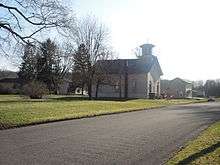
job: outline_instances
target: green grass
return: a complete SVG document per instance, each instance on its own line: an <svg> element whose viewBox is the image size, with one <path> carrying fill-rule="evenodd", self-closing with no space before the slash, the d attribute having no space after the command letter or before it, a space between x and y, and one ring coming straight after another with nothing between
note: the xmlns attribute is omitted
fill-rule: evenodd
<svg viewBox="0 0 220 165"><path fill-rule="evenodd" d="M217 98L214 100L219 101L220 101L220 98Z"/></svg>
<svg viewBox="0 0 220 165"><path fill-rule="evenodd" d="M211 126L201 134L198 138L193 141L190 141L183 150L179 151L167 164L169 165L178 164L186 164L205 165L209 165L207 164L214 165L219 165L220 163L220 122L217 122Z"/></svg>
<svg viewBox="0 0 220 165"><path fill-rule="evenodd" d="M96 116L96 115L116 113L121 112L126 112L136 110L151 108L160 107L169 105L178 104L197 102L199 102L195 100L184 99L172 100L154 100L140 99L124 101L111 101L91 100L87 100L87 98L71 97L63 97L51 96L46 99L38 100L32 100L15 95L0 95L0 129L31 124L38 123L68 119Z"/></svg>

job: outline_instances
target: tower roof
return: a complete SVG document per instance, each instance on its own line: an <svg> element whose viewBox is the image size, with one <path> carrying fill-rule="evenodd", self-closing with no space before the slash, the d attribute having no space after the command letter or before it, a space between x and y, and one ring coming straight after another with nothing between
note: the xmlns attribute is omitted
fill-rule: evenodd
<svg viewBox="0 0 220 165"><path fill-rule="evenodd" d="M143 44L139 46L142 48L146 47L151 48L155 47L155 45L151 44Z"/></svg>

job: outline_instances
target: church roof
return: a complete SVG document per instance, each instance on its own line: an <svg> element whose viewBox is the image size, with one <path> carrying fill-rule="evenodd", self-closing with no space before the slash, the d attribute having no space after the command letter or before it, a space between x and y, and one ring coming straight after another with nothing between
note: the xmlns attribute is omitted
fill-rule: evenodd
<svg viewBox="0 0 220 165"><path fill-rule="evenodd" d="M151 69L154 64L159 64L158 60L156 56L152 56L152 58L151 59L146 61L142 59L125 59L107 60L99 60L97 63L97 65L100 69L101 67L102 72L104 72L110 74L117 74L124 73L127 69L127 73L130 74L144 73L148 73ZM159 68L161 72L162 75L162 73L161 68Z"/></svg>

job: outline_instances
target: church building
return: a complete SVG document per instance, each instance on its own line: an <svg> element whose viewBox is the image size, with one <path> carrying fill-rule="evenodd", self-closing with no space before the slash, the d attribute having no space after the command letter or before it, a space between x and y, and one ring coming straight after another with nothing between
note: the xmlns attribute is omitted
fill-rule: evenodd
<svg viewBox="0 0 220 165"><path fill-rule="evenodd" d="M142 50L142 55L137 59L128 59L106 60L100 60L96 63L101 73L96 75L97 78L92 87L92 96L98 98L155 98L160 97L160 78L163 74L159 63L157 57L152 54L152 48L155 46L151 44L144 44L140 46Z"/></svg>

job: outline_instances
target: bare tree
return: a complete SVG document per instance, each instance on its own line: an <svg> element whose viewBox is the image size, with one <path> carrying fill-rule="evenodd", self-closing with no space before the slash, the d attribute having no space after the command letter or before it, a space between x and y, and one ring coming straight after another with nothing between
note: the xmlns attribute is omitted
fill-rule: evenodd
<svg viewBox="0 0 220 165"><path fill-rule="evenodd" d="M88 16L85 18L81 19L77 21L76 22L70 32L71 36L71 37L78 48L81 44L85 45L85 49L87 50L87 60L86 67L88 70L87 75L87 79L86 83L88 91L89 97L91 100L92 94L92 87L95 71L95 64L96 64L98 60L108 59L110 54L106 52L110 50L108 38L109 40L109 35L108 31L104 26L103 24L98 23L97 19L94 18L94 17Z"/></svg>
<svg viewBox="0 0 220 165"><path fill-rule="evenodd" d="M110 60L114 58L113 53L112 51L108 50L107 50L103 53L105 54L104 58L99 61L95 64L95 69L94 73L93 83L95 86L95 98L98 98L98 96L100 85L104 85L115 84L115 80L113 79L112 78L109 73L109 68L113 67L112 66L111 63L112 65L111 61L102 63L102 60L106 60L106 59Z"/></svg>
<svg viewBox="0 0 220 165"><path fill-rule="evenodd" d="M62 78L68 73L69 73L73 66L74 61L73 60L74 48L72 44L70 43L63 43L61 47L61 55L62 53L61 58L62 58L61 63L63 69L62 70L62 75L61 73Z"/></svg>
<svg viewBox="0 0 220 165"><path fill-rule="evenodd" d="M59 0L2 0L0 3L0 14L1 12L0 21L0 48L2 53L9 55L9 48L13 48L13 46L17 46L18 44L22 44L34 41L38 41L38 36L36 35L48 29L54 28L60 32L61 32L67 28L72 20L73 17L69 14L71 11L62 5Z"/></svg>
<svg viewBox="0 0 220 165"><path fill-rule="evenodd" d="M138 59L142 57L141 47L140 49L140 47L136 47L133 51L135 56L138 58Z"/></svg>
<svg viewBox="0 0 220 165"><path fill-rule="evenodd" d="M59 92L59 88L62 83L67 80L69 80L68 75L68 74L72 68L73 64L73 56L74 52L73 47L70 43L63 43L62 46L59 46L57 54L58 60L56 63L55 75L53 79L53 83L55 87L55 93L58 94Z"/></svg>

